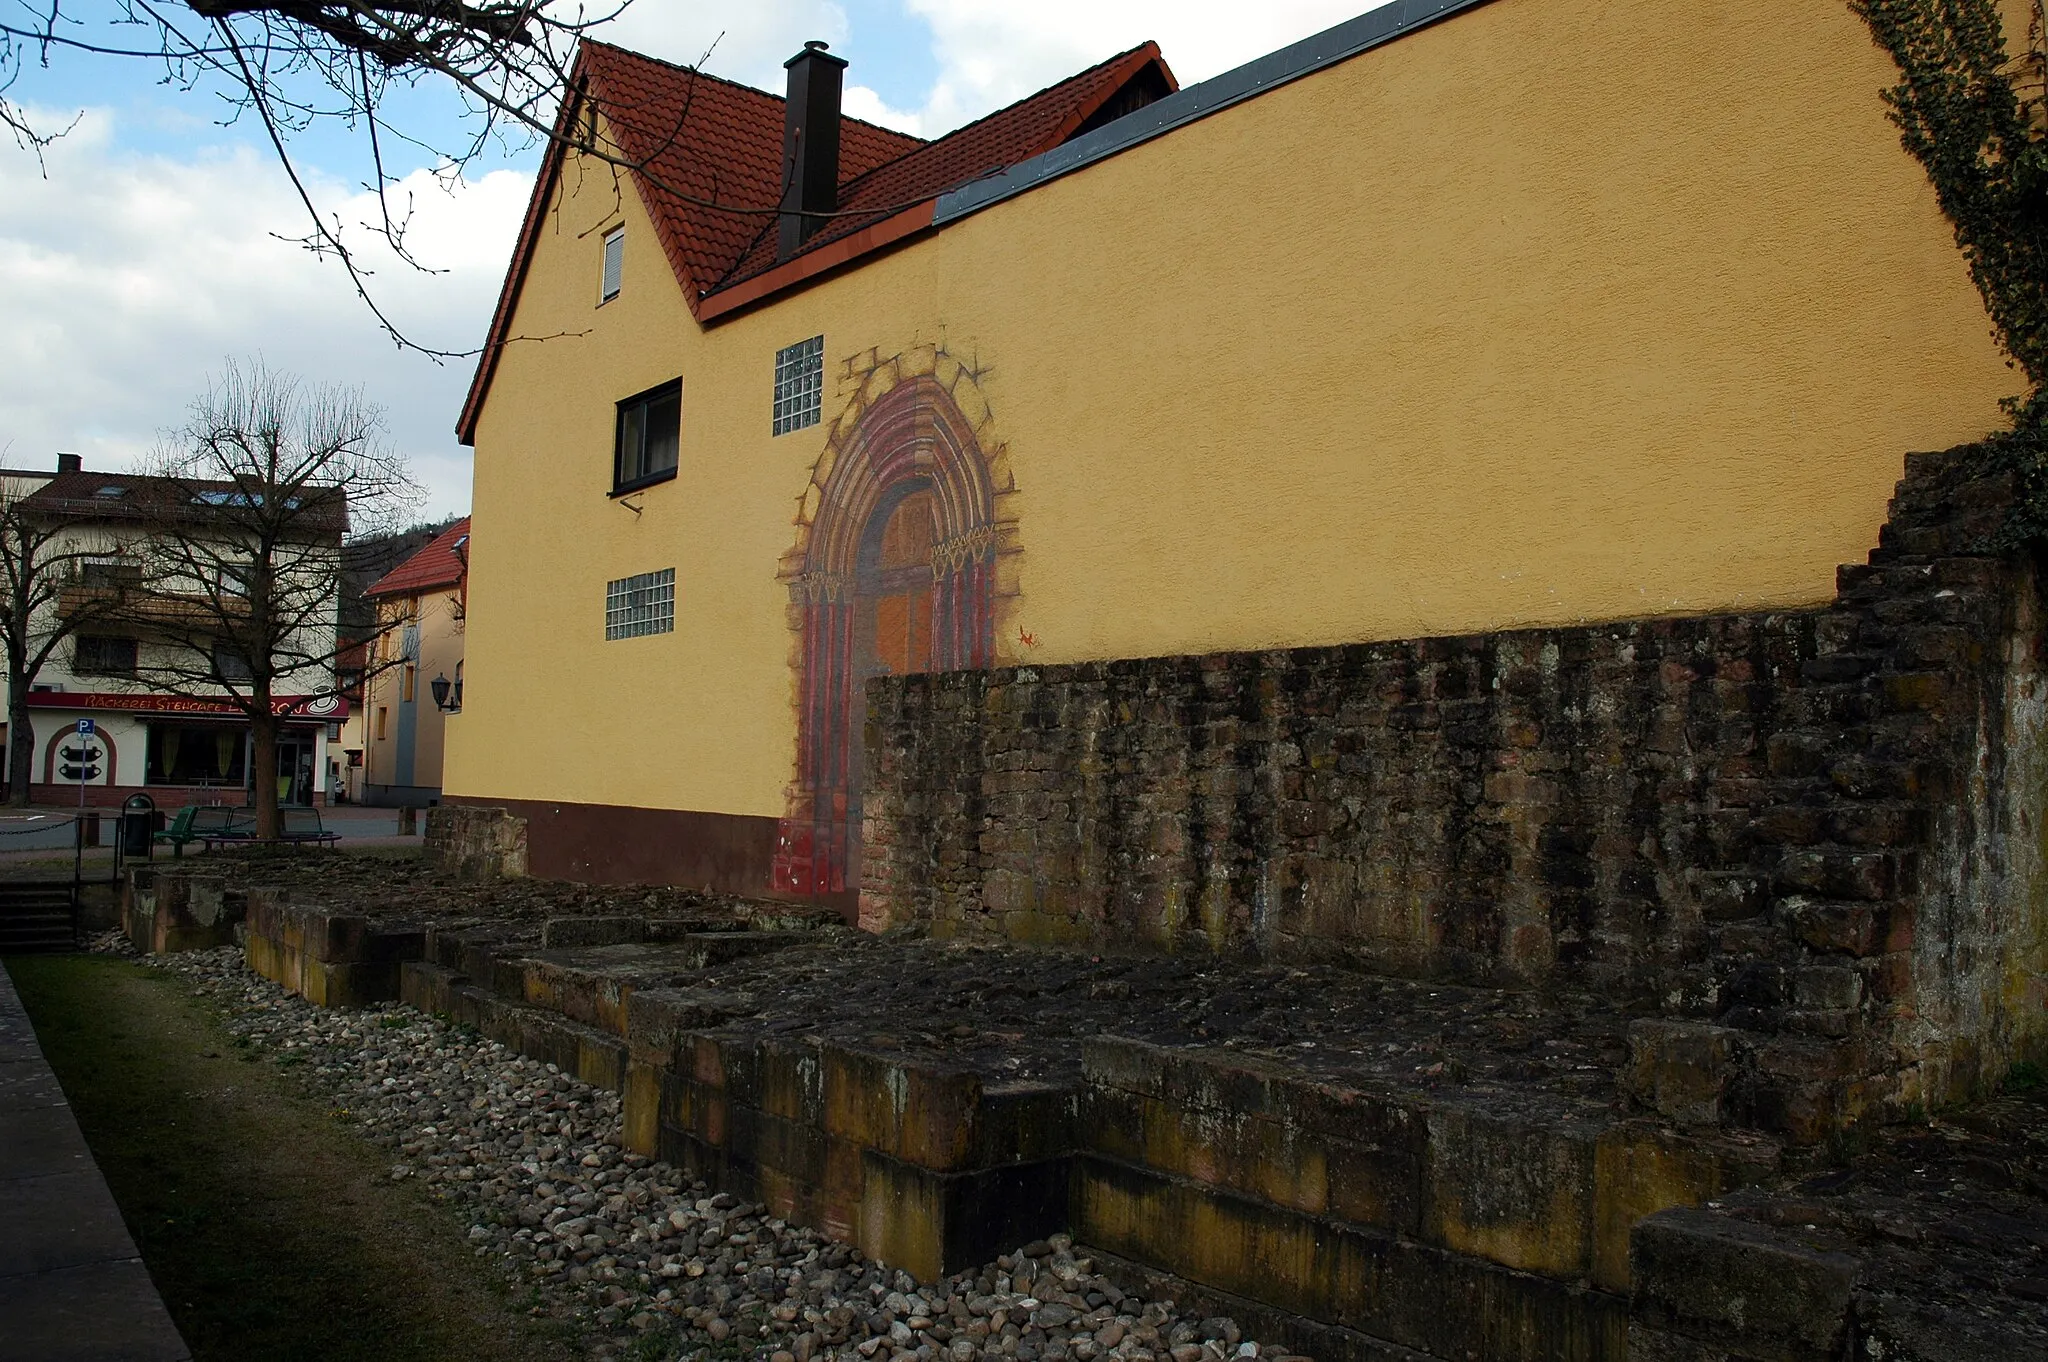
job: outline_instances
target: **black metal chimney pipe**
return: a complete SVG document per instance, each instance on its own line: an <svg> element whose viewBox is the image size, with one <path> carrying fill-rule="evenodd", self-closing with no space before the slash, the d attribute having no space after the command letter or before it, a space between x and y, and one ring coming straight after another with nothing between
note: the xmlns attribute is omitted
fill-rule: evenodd
<svg viewBox="0 0 2048 1362"><path fill-rule="evenodd" d="M825 224L826 219L814 215L835 211L839 161L842 73L848 62L828 54L826 43L814 40L785 64L788 72L783 167L783 194L778 225L778 260L792 256L806 239Z"/></svg>

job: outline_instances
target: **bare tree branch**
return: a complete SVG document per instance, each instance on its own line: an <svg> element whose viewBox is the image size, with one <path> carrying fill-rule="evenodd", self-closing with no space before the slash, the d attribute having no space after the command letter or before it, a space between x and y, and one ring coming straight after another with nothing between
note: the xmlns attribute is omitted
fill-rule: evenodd
<svg viewBox="0 0 2048 1362"><path fill-rule="evenodd" d="M637 176L675 201L768 221L781 213L780 203L729 202L714 187L710 196L688 192L662 175L656 164L675 154L692 155L687 133L695 86L686 89L681 110L649 128L647 110L616 102L610 92L572 84L578 43L623 12L630 0L587 11L579 0L283 0L117 0L118 23L150 38L127 46L92 39L95 29L65 0L0 0L0 120L22 148L40 152L70 128L42 129L6 94L26 55L48 65L53 50L141 58L162 64L162 82L187 90L207 89L221 99L225 124L253 115L313 226L296 244L342 263L351 284L393 343L440 360L475 357L482 350L439 347L406 334L373 293L368 269L338 218L321 211L292 155L291 139L319 124L338 124L361 133L372 189L381 201L376 221L358 224L413 269L428 270L405 245L409 212L394 212L387 197L399 182L385 153L387 139L424 151L445 183L454 183L495 146L553 143ZM393 90L431 80L445 82L461 96L468 114L457 146L394 127L384 113ZM601 130L624 121L637 128L632 153ZM821 217L884 215L906 203L811 215ZM580 104L605 117L567 118Z"/></svg>
<svg viewBox="0 0 2048 1362"><path fill-rule="evenodd" d="M376 534L405 524L421 497L403 462L384 442L382 411L353 389L308 385L256 363L229 366L206 395L193 403L186 425L144 466L150 482L139 487L141 586L122 602L121 619L147 646L138 650L136 680L171 694L222 701L244 714L251 726L255 770L273 770L282 705L340 692L336 670L342 651L361 641L338 633L346 534ZM278 825L275 782L254 781L258 836L274 836Z"/></svg>

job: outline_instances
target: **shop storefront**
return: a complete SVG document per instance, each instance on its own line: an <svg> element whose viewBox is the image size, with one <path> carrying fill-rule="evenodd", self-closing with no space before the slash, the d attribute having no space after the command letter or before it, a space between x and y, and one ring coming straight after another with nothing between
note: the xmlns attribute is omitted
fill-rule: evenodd
<svg viewBox="0 0 2048 1362"><path fill-rule="evenodd" d="M111 693L34 692L29 697L35 756L34 802L76 804L82 783L89 806L111 807L139 790L148 793L160 809L194 804L247 804L252 798L253 738L246 718L224 702L166 696ZM281 722L274 767L260 774L275 782L281 804L324 805L328 802L328 744L347 717L347 702L339 698L294 696L275 700ZM92 720L92 734L79 733L80 719Z"/></svg>

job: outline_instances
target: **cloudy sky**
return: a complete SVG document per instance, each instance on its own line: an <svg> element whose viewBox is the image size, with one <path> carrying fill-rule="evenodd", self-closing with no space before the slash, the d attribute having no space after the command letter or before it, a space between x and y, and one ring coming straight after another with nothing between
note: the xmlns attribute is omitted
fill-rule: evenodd
<svg viewBox="0 0 2048 1362"><path fill-rule="evenodd" d="M387 410L393 443L412 455L433 517L468 509L470 461L451 433L471 366L395 348L336 266L289 242L307 231L303 208L254 128L221 125L222 105L210 93L168 87L148 62L60 53L21 69L7 96L47 126L74 125L39 161L0 135L0 464L42 466L59 450L81 453L89 466L118 467L147 451L227 356L254 356L313 377L363 386ZM1374 0L1084 0L636 0L605 37L670 60L692 63L710 51L709 71L765 88L780 89L782 61L808 38L823 38L850 61L848 112L932 137L1151 37L1185 84L1204 79L1373 6ZM445 185L423 151L391 168L405 177L393 200L412 207L409 247L431 275L374 255L358 229L378 301L412 340L456 352L480 342L539 157L532 147L510 147ZM349 229L373 216L359 140L335 129L302 137L293 151L321 208ZM447 93L428 87L408 94L398 116L444 147L461 128L459 104ZM21 24L31 0L0 0L0 22Z"/></svg>

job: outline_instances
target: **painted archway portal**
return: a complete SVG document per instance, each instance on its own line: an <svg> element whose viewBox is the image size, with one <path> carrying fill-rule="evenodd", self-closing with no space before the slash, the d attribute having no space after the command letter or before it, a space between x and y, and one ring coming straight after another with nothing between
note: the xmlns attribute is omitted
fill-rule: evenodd
<svg viewBox="0 0 2048 1362"><path fill-rule="evenodd" d="M776 888L801 894L833 894L857 887L863 756L864 685L872 676L989 666L993 655L992 591L993 499L986 465L969 427L945 391L929 381L910 381L891 391L866 412L826 483L799 582L803 612L799 692L799 767L782 830L776 868Z"/></svg>

